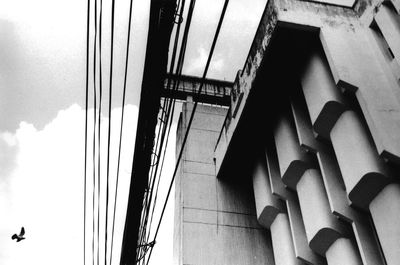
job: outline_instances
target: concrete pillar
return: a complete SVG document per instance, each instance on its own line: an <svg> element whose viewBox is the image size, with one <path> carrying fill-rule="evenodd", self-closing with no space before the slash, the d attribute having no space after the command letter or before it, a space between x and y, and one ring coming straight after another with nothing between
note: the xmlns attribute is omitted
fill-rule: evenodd
<svg viewBox="0 0 400 265"><path fill-rule="evenodd" d="M374 199L369 206L371 214L382 248L385 257L388 265L394 265L399 264L400 260L400 184L391 184L385 187Z"/></svg>
<svg viewBox="0 0 400 265"><path fill-rule="evenodd" d="M327 250L326 255L327 260L329 265L363 265L358 252L356 248L350 239L344 238L340 238L334 242L331 247Z"/></svg>
<svg viewBox="0 0 400 265"><path fill-rule="evenodd" d="M256 207L257 219L260 225L268 229L275 218L284 208L283 202L276 197L272 194L269 179L265 156L260 156L256 161L254 166L253 179L253 187Z"/></svg>
<svg viewBox="0 0 400 265"><path fill-rule="evenodd" d="M341 171L348 196L351 201L355 205L364 209L368 209L368 205L376 195L388 182L387 172L384 163L378 155L374 146L363 125L354 111L346 111L341 116L334 127L331 132L331 140L338 162Z"/></svg>
<svg viewBox="0 0 400 265"><path fill-rule="evenodd" d="M275 265L300 265L305 263L296 258L293 245L293 241L290 230L290 226L287 214L285 213L279 213L271 225L271 235L274 257L275 261Z"/></svg>
<svg viewBox="0 0 400 265"><path fill-rule="evenodd" d="M304 71L301 77L301 81L304 94L309 111L314 130L320 135L326 138L329 138L329 134L332 128L343 111L345 110L344 99L340 91L337 87L327 62L323 54L319 51L316 48L309 57L306 63Z"/></svg>
<svg viewBox="0 0 400 265"><path fill-rule="evenodd" d="M300 147L293 121L291 115L289 111L283 111L278 119L278 122L274 130L274 137L276 145L277 156L279 161L280 170L282 178L283 183L287 185L290 188L294 190L296 189L296 185L301 176L303 175L304 171L311 167L312 162L309 156Z"/></svg>
<svg viewBox="0 0 400 265"><path fill-rule="evenodd" d="M324 256L327 250L338 238L342 237L346 229L330 212L329 204L322 180L321 176L318 170L314 169L309 169L304 174L297 184L297 189L301 211L303 218L308 241L311 249L319 254Z"/></svg>

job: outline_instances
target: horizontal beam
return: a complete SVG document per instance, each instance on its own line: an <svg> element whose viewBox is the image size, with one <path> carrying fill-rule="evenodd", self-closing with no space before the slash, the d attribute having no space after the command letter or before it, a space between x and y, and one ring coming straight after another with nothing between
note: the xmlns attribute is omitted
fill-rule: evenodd
<svg viewBox="0 0 400 265"><path fill-rule="evenodd" d="M211 79L205 79L204 82L202 78L193 76L180 75L180 76L169 74L168 73L164 81L164 89L162 92L162 97L174 98L176 99L185 100L189 97L192 97L194 101L205 103L229 106L230 102L230 93L234 83L226 81ZM203 81L203 85L202 90L200 94L198 93L200 86Z"/></svg>

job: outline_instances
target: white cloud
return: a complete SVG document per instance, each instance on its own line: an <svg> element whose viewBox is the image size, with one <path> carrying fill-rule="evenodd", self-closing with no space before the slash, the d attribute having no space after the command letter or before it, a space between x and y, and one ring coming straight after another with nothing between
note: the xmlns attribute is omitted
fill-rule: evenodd
<svg viewBox="0 0 400 265"><path fill-rule="evenodd" d="M198 76L202 76L203 75L207 60L209 55L209 51L207 50L202 46L201 46L197 48L197 57L193 58L194 59L191 58L188 62L187 67L185 67L185 74ZM215 53L211 61L207 76L211 74L215 75L217 73L222 71L225 65L224 60L222 57Z"/></svg>
<svg viewBox="0 0 400 265"><path fill-rule="evenodd" d="M0 264L14 265L25 264L82 264L83 258L83 187L84 157L84 111L78 105L74 105L59 112L56 118L39 131L32 125L22 121L15 134L7 133L0 133L0 140L11 146L18 147L15 158L15 167L5 175L0 175L0 210L2 218L0 229ZM119 247L122 235L130 170L132 159L137 110L136 106L128 105L125 109L125 123L121 164L121 169L117 215L116 234L114 245ZM120 109L114 109L112 113L112 142L111 157L116 158L118 145ZM87 246L90 251L91 244L91 192L92 176L88 174L88 187ZM110 206L113 205L116 166L115 159L110 159ZM18 243L11 240L11 235L19 231L22 225L26 230L26 239ZM107 125L108 121L105 117L102 121L102 134L106 138ZM105 169L106 161L105 157L106 151L104 144L102 151L103 156L102 165ZM89 126L89 160L91 157L91 131ZM102 174L102 187L105 187L105 174ZM101 205L104 205L104 195L101 199ZM114 257L119 257L119 251L117 250ZM104 222L99 228L104 230ZM118 258L114 259L117 265ZM113 214L110 210L109 217ZM104 210L100 213L104 216ZM102 190L103 196L106 191Z"/></svg>
<svg viewBox="0 0 400 265"><path fill-rule="evenodd" d="M4 133L0 133L0 139L4 141L8 146L12 147L16 145L17 141L16 136L9 132L2 132Z"/></svg>

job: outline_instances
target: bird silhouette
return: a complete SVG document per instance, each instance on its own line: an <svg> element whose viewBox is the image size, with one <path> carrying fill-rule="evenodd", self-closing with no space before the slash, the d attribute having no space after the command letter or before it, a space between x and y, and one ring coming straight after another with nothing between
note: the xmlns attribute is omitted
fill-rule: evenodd
<svg viewBox="0 0 400 265"><path fill-rule="evenodd" d="M15 234L11 236L12 240L16 239L16 242L18 242L26 238L24 237L23 237L25 233L25 231L24 227L22 227L20 232L19 235Z"/></svg>

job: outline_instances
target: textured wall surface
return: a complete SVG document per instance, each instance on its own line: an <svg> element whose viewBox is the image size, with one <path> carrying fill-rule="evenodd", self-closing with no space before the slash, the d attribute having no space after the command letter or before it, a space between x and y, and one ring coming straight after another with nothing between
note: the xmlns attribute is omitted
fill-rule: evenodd
<svg viewBox="0 0 400 265"><path fill-rule="evenodd" d="M234 183L218 180L215 173L215 165L213 159L214 148L223 122L225 118L227 109L202 105L198 105L186 144L184 154L180 163L180 169L176 179L175 194L175 264L193 265L220 264L274 264L270 236L257 222L252 186L252 182L242 183ZM180 149L182 139L186 131L186 127L193 107L193 103L184 103L182 113L178 128L177 147L177 153Z"/></svg>

